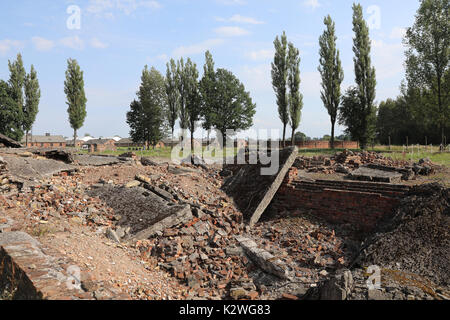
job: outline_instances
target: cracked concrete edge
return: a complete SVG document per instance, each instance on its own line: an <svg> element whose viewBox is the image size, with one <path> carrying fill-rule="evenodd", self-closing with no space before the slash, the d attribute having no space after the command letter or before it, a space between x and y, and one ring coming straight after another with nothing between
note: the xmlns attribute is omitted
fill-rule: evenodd
<svg viewBox="0 0 450 320"><path fill-rule="evenodd" d="M249 226L252 227L258 222L261 216L269 205L276 193L280 187L287 173L294 163L296 159L298 152L297 148L293 147L291 153L277 174L277 176L264 196L262 200L252 215L249 222Z"/></svg>
<svg viewBox="0 0 450 320"><path fill-rule="evenodd" d="M235 238L239 243L244 250L245 254L249 257L251 261L258 265L261 269L270 274L272 274L284 280L289 279L287 268L286 264L271 254L267 251L258 247L256 243L252 240L248 238L241 236L236 236Z"/></svg>
<svg viewBox="0 0 450 320"><path fill-rule="evenodd" d="M179 210L156 223L150 227L143 230L130 237L127 241L130 242L147 239L160 232L162 232L166 229L173 227L181 223L187 222L193 218L191 208L188 204L183 206L174 206L170 209L174 209L178 208Z"/></svg>

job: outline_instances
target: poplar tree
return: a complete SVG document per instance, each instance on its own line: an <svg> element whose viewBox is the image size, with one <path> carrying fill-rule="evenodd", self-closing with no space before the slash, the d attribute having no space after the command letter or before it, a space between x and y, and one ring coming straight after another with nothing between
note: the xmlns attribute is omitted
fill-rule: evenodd
<svg viewBox="0 0 450 320"><path fill-rule="evenodd" d="M320 37L319 40L320 49L319 53L320 57L319 61L320 65L318 69L321 75L322 83L321 98L326 109L327 109L331 122L331 147L334 148L335 132L335 126L338 115L338 112L341 100L341 84L344 78L344 74L342 69L339 51L336 46L337 38L335 34L335 24L329 15L323 19L326 26L326 29Z"/></svg>
<svg viewBox="0 0 450 320"><path fill-rule="evenodd" d="M303 105L303 97L300 91L300 61L299 50L291 43L289 43L288 62L288 82L289 92L288 99L289 111L290 119L289 119L292 130L291 141L293 147L295 144L295 130L299 127L301 118L301 113Z"/></svg>
<svg viewBox="0 0 450 320"><path fill-rule="evenodd" d="M32 64L30 72L26 77L25 82L25 103L23 109L23 129L26 135L26 145L28 145L28 135L34 123L35 122L41 95L41 93L36 71Z"/></svg>
<svg viewBox="0 0 450 320"><path fill-rule="evenodd" d="M283 147L285 147L286 128L289 121L288 99L287 94L287 85L288 69L287 54L288 56L287 47L287 38L285 32L282 33L281 40L277 36L274 42L275 52L274 61L272 64L272 69L271 73L272 77L272 85L277 97L278 113L283 125Z"/></svg>
<svg viewBox="0 0 450 320"><path fill-rule="evenodd" d="M74 146L76 146L76 142L77 132L83 125L87 114L86 110L86 106L87 100L85 94L84 87L83 72L75 59L68 59L68 66L66 72L66 76L64 92L65 92L67 100L69 120L71 126L74 131Z"/></svg>
<svg viewBox="0 0 450 320"><path fill-rule="evenodd" d="M214 64L213 58L211 53L208 50L205 54L205 61L203 77L200 81L200 89L202 104L202 110L201 115L203 119L202 127L207 131L207 138L208 144L210 139L210 133L212 125L211 113L214 108L215 100L215 92L216 82Z"/></svg>
<svg viewBox="0 0 450 320"><path fill-rule="evenodd" d="M376 92L376 77L375 68L372 66L370 53L371 49L369 34L369 29L367 24L363 17L363 10L361 4L353 4L353 30L355 34L353 41L353 51L355 55L354 59L355 79L359 101L359 110L353 114L358 118L354 120L360 125L360 132L359 141L362 149L366 148L367 144L371 138L372 128L375 124L373 120L373 116L375 108L374 103Z"/></svg>
<svg viewBox="0 0 450 320"><path fill-rule="evenodd" d="M180 118L179 124L182 131L182 149L184 149L186 131L189 126L189 116L187 108L187 102L189 90L189 86L188 79L186 75L186 66L182 57L177 63L177 83L178 91L180 95L179 114L179 120Z"/></svg>
<svg viewBox="0 0 450 320"><path fill-rule="evenodd" d="M10 114L14 114L14 118L11 119L10 128L10 137L18 141L22 140L23 134L22 124L23 118L24 94L24 88L26 73L23 63L22 57L20 52L14 62L8 61L8 65L10 73L9 85L10 89L10 95L14 103L14 110L11 110Z"/></svg>
<svg viewBox="0 0 450 320"><path fill-rule="evenodd" d="M199 90L199 85L198 81L199 73L197 69L197 65L188 58L185 68L185 74L187 86L186 111L187 110L191 142L191 147L192 155L194 152L194 135L197 122L200 120L202 108L201 98Z"/></svg>
<svg viewBox="0 0 450 320"><path fill-rule="evenodd" d="M167 118L171 131L171 136L172 140L171 147L173 147L174 130L180 107L180 94L178 90L177 83L177 67L175 62L172 58L168 64L167 62L166 83L165 81L168 106Z"/></svg>

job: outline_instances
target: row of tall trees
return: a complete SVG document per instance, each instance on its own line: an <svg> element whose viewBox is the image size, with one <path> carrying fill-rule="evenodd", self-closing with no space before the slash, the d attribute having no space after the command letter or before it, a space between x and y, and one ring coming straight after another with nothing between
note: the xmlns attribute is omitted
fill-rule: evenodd
<svg viewBox="0 0 450 320"><path fill-rule="evenodd" d="M201 121L203 129L208 130L208 141L211 128L218 131L226 142L228 129L236 131L249 129L252 125L256 107L244 86L230 71L223 69L215 69L212 54L208 51L205 55L205 61L203 76L200 80L197 65L189 58L185 62L183 58L177 61L172 59L168 62L165 77L154 68L145 67L141 79L141 86L137 94L137 99L131 103L130 110L127 114L127 122L131 129L130 134L133 141L155 146L164 137L171 134L172 139L177 121L182 131L182 140L189 129L192 152L194 147L194 134ZM183 145L187 142L183 140Z"/></svg>
<svg viewBox="0 0 450 320"><path fill-rule="evenodd" d="M0 79L0 133L20 142L25 132L26 136L26 142L28 142L28 134L31 130L37 116L41 93L36 70L32 64L29 73L27 73L24 66L21 54L18 54L16 60L8 62L10 77L8 83Z"/></svg>
<svg viewBox="0 0 450 320"><path fill-rule="evenodd" d="M320 57L318 70L321 76L321 99L330 116L331 126L331 133L330 144L334 146L336 121L347 127L346 133L359 141L362 148L365 148L375 132L375 125L376 107L374 103L376 82L375 70L372 65L370 55L371 47L369 35L369 29L363 15L361 4L353 4L353 30L355 34L353 41L355 85L347 90L346 94L342 97L341 86L344 79L344 74L340 57L340 53L337 47L337 39L334 22L329 15L324 18L325 29L319 40L320 49L319 53ZM294 134L300 123L301 110L303 106L302 97L299 91L300 77L299 63L300 64L299 52L292 43L288 43L286 35L284 32L280 40L277 36L274 42L275 50L275 56L272 65L272 82L276 95L279 116L283 125L283 147L285 143L286 129L288 122L292 128L292 143L294 143Z"/></svg>
<svg viewBox="0 0 450 320"><path fill-rule="evenodd" d="M303 97L300 91L300 85L301 81L300 76L300 60L299 50L290 42L288 43L286 35L284 31L280 38L277 36L274 42L275 50L275 55L271 70L272 80L272 85L277 97L278 113L283 125L283 147L285 146L287 125L290 124L292 131L291 139L293 145L295 141L295 130L299 127L301 119L301 111L303 107Z"/></svg>
<svg viewBox="0 0 450 320"><path fill-rule="evenodd" d="M404 43L407 47L406 56L406 82L402 83L400 95L395 99L389 99L380 103L378 115L377 128L378 140L383 143L403 144L410 143L445 144L447 139L450 135L450 101L449 97L450 87L450 2L446 0L422 0L418 9L413 26L407 29Z"/></svg>
<svg viewBox="0 0 450 320"><path fill-rule="evenodd" d="M41 92L36 70L32 64L29 73L26 72L20 52L15 60L8 62L10 77L8 82L0 80L0 133L1 133L17 141L21 140L25 133L25 140L27 146L28 144L28 137L38 114ZM87 100L84 91L84 85L83 74L76 60L69 59L66 73L66 77L64 90L67 98L69 121L74 131L74 142L76 139L76 133L78 129L82 127L86 116L86 104Z"/></svg>

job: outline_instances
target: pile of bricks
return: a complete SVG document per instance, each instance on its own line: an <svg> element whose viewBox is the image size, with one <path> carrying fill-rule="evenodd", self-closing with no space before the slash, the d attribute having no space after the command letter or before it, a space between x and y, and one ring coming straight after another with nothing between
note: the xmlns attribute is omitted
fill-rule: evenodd
<svg viewBox="0 0 450 320"><path fill-rule="evenodd" d="M308 157L304 156L298 157L294 165L297 168L308 172L329 174L340 173L347 173L364 165L369 164L375 164L387 167L393 167L391 168L409 166L408 162L400 160L394 160L390 158L387 158L378 153L372 152L362 152L358 153L347 150L337 153L336 155L329 157L321 155L321 156Z"/></svg>

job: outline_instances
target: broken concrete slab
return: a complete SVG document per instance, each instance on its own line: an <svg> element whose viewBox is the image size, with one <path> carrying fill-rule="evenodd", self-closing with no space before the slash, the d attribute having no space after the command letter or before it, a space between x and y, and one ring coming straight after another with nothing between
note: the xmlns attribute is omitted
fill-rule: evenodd
<svg viewBox="0 0 450 320"><path fill-rule="evenodd" d="M258 248L257 244L252 240L248 238L241 236L235 236L236 239L240 244L244 250L245 253L249 258L251 260L263 270L268 273L276 276L282 279L288 279L288 275L286 265L280 260L275 257L264 249Z"/></svg>
<svg viewBox="0 0 450 320"><path fill-rule="evenodd" d="M59 160L64 162L70 164L74 162L74 156L72 152L66 150L60 149L36 149L38 150L33 150L33 153L50 159Z"/></svg>
<svg viewBox="0 0 450 320"><path fill-rule="evenodd" d="M415 174L412 168L406 167L401 168L399 167L389 167L389 166L372 163L373 164L367 164L363 166L371 169L375 169L383 171L394 172L396 172L402 174L402 179L405 180L409 180L414 177Z"/></svg>
<svg viewBox="0 0 450 320"><path fill-rule="evenodd" d="M2 134L0 134L0 146L3 145L6 147L13 148L22 148L22 145L18 142Z"/></svg>
<svg viewBox="0 0 450 320"><path fill-rule="evenodd" d="M132 158L121 158L113 156L108 156L86 155L75 155L75 161L81 166L105 166L118 164L122 163L131 162Z"/></svg>
<svg viewBox="0 0 450 320"><path fill-rule="evenodd" d="M117 224L124 229L129 228L129 233L124 240L133 240L146 239L161 231L192 219L192 213L189 205L174 205L154 193L147 190L141 187L127 188L120 186L105 185L91 190L88 192L91 197L98 197L105 202L105 204L114 209L116 215L120 215L121 219Z"/></svg>
<svg viewBox="0 0 450 320"><path fill-rule="evenodd" d="M147 157L142 157L141 160L141 164L144 166L157 166L160 165L156 162Z"/></svg>
<svg viewBox="0 0 450 320"><path fill-rule="evenodd" d="M282 183L286 175L293 164L297 156L297 148L287 148L279 152L279 168L275 175L261 175L261 168L267 167L260 163L256 164L234 165L227 167L227 170L233 171L233 176L227 179L223 187L223 189L228 195L232 197L236 205L242 212L245 218L251 226L255 225L272 200Z"/></svg>
<svg viewBox="0 0 450 320"><path fill-rule="evenodd" d="M360 167L349 174L348 178L353 180L364 181L376 182L391 183L401 183L403 175L394 171L389 171L374 169L367 167Z"/></svg>
<svg viewBox="0 0 450 320"><path fill-rule="evenodd" d="M41 179L63 172L71 172L76 170L75 166L64 163L60 161L49 159L42 159L26 158L9 155L3 155L3 159L7 166L8 172L12 179L22 183L27 184L30 182Z"/></svg>

